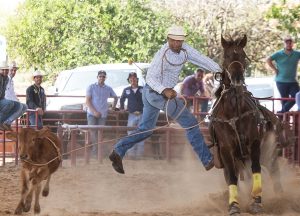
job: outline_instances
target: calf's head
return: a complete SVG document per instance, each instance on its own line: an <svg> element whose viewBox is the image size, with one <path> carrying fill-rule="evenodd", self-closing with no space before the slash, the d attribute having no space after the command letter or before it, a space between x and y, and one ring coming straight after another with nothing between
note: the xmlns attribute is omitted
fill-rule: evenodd
<svg viewBox="0 0 300 216"><path fill-rule="evenodd" d="M36 140L42 138L44 138L47 133L49 133L49 129L48 128L44 128L40 130L36 130L32 128L20 128L18 133L16 132L15 131L6 133L7 138L12 139L18 139L18 143L19 147L18 146L19 154L21 160L30 159L30 153L33 152L36 147Z"/></svg>

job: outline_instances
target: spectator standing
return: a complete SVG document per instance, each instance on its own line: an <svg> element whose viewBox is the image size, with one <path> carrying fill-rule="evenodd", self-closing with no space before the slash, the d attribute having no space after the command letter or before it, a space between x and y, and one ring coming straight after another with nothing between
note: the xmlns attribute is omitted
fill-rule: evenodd
<svg viewBox="0 0 300 216"><path fill-rule="evenodd" d="M37 127L37 129L42 129L43 127L43 120L42 118L46 109L46 98L45 91L41 84L43 80L43 76L41 72L37 70L33 72L33 78L34 84L28 87L26 91L26 103L29 109L32 109L36 111L34 112L29 112L29 121L31 126Z"/></svg>
<svg viewBox="0 0 300 216"><path fill-rule="evenodd" d="M185 96L189 97L194 96L200 96L205 97L207 96L205 92L204 84L203 79L205 75L205 72L200 68L198 68L193 75L187 76L184 80L182 86L182 95ZM207 112L208 110L208 100L204 99L199 101L201 105L201 112ZM190 108L193 102L194 101L188 100L187 107ZM200 116L203 118L204 118L206 114Z"/></svg>
<svg viewBox="0 0 300 216"><path fill-rule="evenodd" d="M106 77L106 73L104 70L100 70L97 76L98 82L95 83L88 86L86 93L86 104L88 109L87 110L87 117L88 125L105 125L106 119L108 114L109 106L107 100L110 96L114 98L113 107L111 108L115 109L118 99L116 94L111 87L105 84ZM96 130L92 130L91 135L91 140L93 144L91 150L92 150L92 154L97 155L97 145L95 145L97 141L97 132Z"/></svg>
<svg viewBox="0 0 300 216"><path fill-rule="evenodd" d="M282 98L289 98L287 97L295 98L296 93L299 91L299 86L297 80L297 68L300 57L300 51L294 50L293 45L294 41L292 37L288 36L284 38L284 49L278 51L274 53L269 57L267 59L267 63L274 72L275 76L276 85L280 94ZM277 113L281 113L288 112L292 108L296 101L282 101L282 109ZM275 62L276 64L272 63Z"/></svg>
<svg viewBox="0 0 300 216"><path fill-rule="evenodd" d="M182 100L176 98L177 94L173 89L177 83L179 75L185 63L188 61L206 70L214 72L221 71L221 69L219 65L209 58L205 56L184 42L186 35L183 28L179 26L173 26L168 30L167 41L155 55L147 72L146 80L146 84L143 90L143 108L142 121L134 132L135 136L125 137L115 144L112 152L109 157L116 172L124 174L122 159L127 151L129 149L137 143L151 136L153 132L152 130L156 125L160 110L164 110L171 118L175 119L182 127L187 128L186 131L187 137L197 155L206 169L209 170L214 167L213 157L205 143L202 133L201 133L196 119L183 104Z"/></svg>
<svg viewBox="0 0 300 216"><path fill-rule="evenodd" d="M9 69L7 62L3 62L0 66L0 130L12 130L11 127L12 122L22 115L24 112L24 106L20 103L16 101L6 99L5 96L6 87L9 79L8 77ZM25 109L26 111L26 107L25 105Z"/></svg>
<svg viewBox="0 0 300 216"><path fill-rule="evenodd" d="M130 84L130 86L124 89L120 98L120 111L124 110L124 105L126 98L127 100L127 109L129 113L128 116L128 121L127 126L132 127L136 126L141 123L143 107L142 94L143 87L142 86L138 86L138 80L137 75L135 72L131 72L129 75L127 80ZM143 156L144 152L144 144L143 140L132 147L127 153L129 157L134 158L140 157ZM134 131L129 131L128 134L130 134Z"/></svg>

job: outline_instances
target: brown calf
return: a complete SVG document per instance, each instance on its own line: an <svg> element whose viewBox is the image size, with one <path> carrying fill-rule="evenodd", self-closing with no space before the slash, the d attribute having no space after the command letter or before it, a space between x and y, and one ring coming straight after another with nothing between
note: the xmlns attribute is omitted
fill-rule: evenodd
<svg viewBox="0 0 300 216"><path fill-rule="evenodd" d="M22 214L22 212L26 212L30 211L33 194L34 192L35 194L34 213L36 214L40 213L39 197L42 185L41 182L46 179L46 183L41 194L46 197L49 193L49 183L51 174L57 170L60 164L61 160L61 152L60 154L61 143L57 136L53 133L47 128L43 128L42 130L37 130L30 128L21 128L18 134L15 132L11 132L7 133L7 137L11 139L18 137L19 147L19 155L22 162L21 177L22 190L21 191L21 198L17 207L14 214Z"/></svg>

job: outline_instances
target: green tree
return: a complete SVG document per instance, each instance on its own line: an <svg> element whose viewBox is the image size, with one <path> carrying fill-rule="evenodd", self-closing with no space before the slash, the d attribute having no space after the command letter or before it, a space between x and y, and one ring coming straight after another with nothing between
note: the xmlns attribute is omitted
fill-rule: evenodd
<svg viewBox="0 0 300 216"><path fill-rule="evenodd" d="M52 72L84 65L104 63L125 62L130 58L138 62L149 62L154 54L165 40L165 33L167 28L171 24L172 20L168 14L155 12L147 6L147 1L139 0L130 0L126 1L112 0L77 0L73 1L65 0L26 0L22 6L18 9L17 15L10 20L5 34L8 39L8 52L12 58L19 58L28 68L34 66L54 75Z"/></svg>
<svg viewBox="0 0 300 216"><path fill-rule="evenodd" d="M289 33L297 39L299 37L300 27L300 3L292 2L288 2L284 0L282 0L281 4L274 4L270 9L266 17L273 20L274 25L276 25L276 28L283 32Z"/></svg>

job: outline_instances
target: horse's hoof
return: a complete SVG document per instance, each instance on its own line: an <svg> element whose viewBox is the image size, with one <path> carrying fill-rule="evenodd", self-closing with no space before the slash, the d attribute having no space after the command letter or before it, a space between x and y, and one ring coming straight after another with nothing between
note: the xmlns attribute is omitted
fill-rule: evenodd
<svg viewBox="0 0 300 216"><path fill-rule="evenodd" d="M14 214L17 215L21 215L23 211L22 208L18 208L20 207L16 208Z"/></svg>
<svg viewBox="0 0 300 216"><path fill-rule="evenodd" d="M229 215L232 216L238 216L240 215L240 211L239 204L234 202L235 203L230 204L229 209Z"/></svg>
<svg viewBox="0 0 300 216"><path fill-rule="evenodd" d="M23 210L25 212L29 212L31 208L31 200L29 199L28 201L27 199L24 205Z"/></svg>
<svg viewBox="0 0 300 216"><path fill-rule="evenodd" d="M258 214L263 212L263 207L261 202L261 198L259 197L260 198L255 198L251 205L250 206L249 210L251 214Z"/></svg>
<svg viewBox="0 0 300 216"><path fill-rule="evenodd" d="M35 214L39 214L41 210L40 207L40 205L38 204L34 206L34 212Z"/></svg>
<svg viewBox="0 0 300 216"><path fill-rule="evenodd" d="M29 212L31 208L31 204L30 203L26 203L24 206L23 211L25 212Z"/></svg>
<svg viewBox="0 0 300 216"><path fill-rule="evenodd" d="M43 190L42 192L42 196L47 197L49 193L49 190Z"/></svg>

